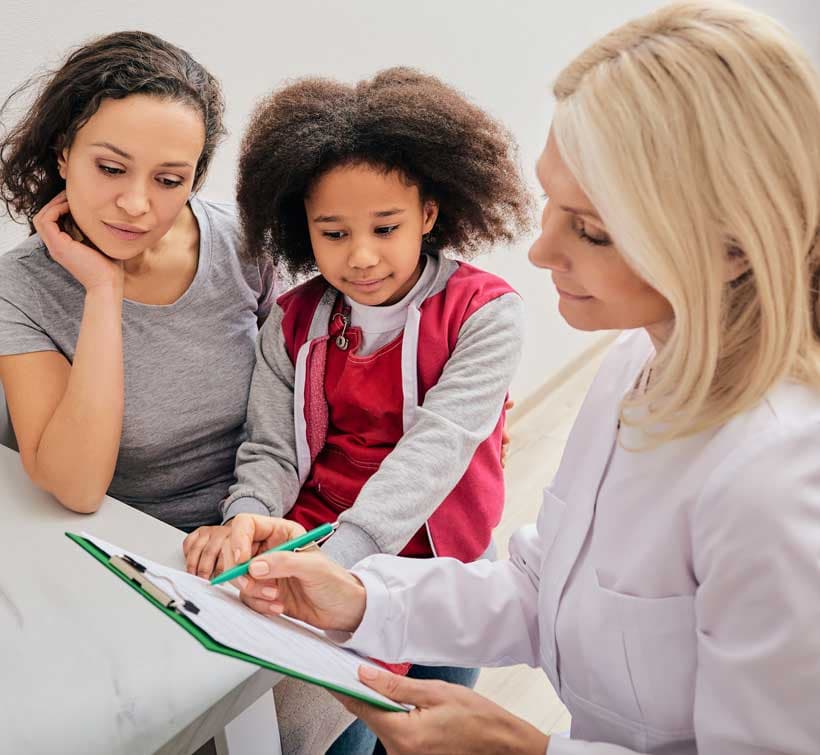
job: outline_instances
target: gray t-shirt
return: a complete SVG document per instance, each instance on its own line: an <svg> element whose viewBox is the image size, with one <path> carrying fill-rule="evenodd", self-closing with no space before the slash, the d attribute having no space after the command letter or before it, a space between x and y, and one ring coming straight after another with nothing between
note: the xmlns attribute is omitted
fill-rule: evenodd
<svg viewBox="0 0 820 755"><path fill-rule="evenodd" d="M200 228L200 248L197 272L188 290L171 305L148 305L125 300L123 306L125 405L120 451L109 494L174 526L186 528L221 522L219 506L233 480L236 450L245 437L244 426L258 324L269 313L275 294L275 275L272 265L245 261L239 257L238 223L234 206L194 198L189 202ZM49 258L36 234L0 258L0 355L56 350L73 361L84 302L84 289L65 269Z"/></svg>

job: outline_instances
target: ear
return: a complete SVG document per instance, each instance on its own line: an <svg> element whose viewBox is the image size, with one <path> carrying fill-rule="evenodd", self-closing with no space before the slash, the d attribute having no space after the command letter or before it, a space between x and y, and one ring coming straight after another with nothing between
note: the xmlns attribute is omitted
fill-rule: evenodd
<svg viewBox="0 0 820 755"><path fill-rule="evenodd" d="M424 217L422 232L424 234L430 232L434 226L438 216L439 210L438 202L434 200L425 200L423 207L423 219Z"/></svg>
<svg viewBox="0 0 820 755"><path fill-rule="evenodd" d="M66 165L68 157L68 148L57 149L57 162L59 175L65 180L66 176Z"/></svg>
<svg viewBox="0 0 820 755"><path fill-rule="evenodd" d="M748 260L744 252L737 245L731 244L727 248L724 263L724 282L730 284L736 281L742 276L749 271L750 267Z"/></svg>

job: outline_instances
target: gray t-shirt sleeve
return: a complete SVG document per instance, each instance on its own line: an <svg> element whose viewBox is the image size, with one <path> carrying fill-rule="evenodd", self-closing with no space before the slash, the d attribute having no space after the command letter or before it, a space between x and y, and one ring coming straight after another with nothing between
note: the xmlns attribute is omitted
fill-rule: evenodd
<svg viewBox="0 0 820 755"><path fill-rule="evenodd" d="M323 551L346 568L367 556L376 553L396 554L404 547L457 484L467 469L479 444L490 436L498 421L509 386L520 359L523 344L524 314L523 302L517 294L509 293L486 304L463 324L454 350L437 384L428 391L423 402L417 409L414 423L362 489L354 505L339 516L340 526L323 546Z"/></svg>
<svg viewBox="0 0 820 755"><path fill-rule="evenodd" d="M0 356L45 351L59 351L58 347L43 328L43 308L36 288L37 282L32 280L18 253L11 252L0 258Z"/></svg>

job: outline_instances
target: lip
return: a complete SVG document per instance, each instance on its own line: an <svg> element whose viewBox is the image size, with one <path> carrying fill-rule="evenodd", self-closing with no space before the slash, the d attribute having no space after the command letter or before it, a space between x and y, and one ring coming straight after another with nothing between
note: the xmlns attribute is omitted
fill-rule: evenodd
<svg viewBox="0 0 820 755"><path fill-rule="evenodd" d="M371 290L377 288L386 278L381 278L379 279L373 279L358 281L360 280L349 280L348 282L355 287L364 290Z"/></svg>
<svg viewBox="0 0 820 755"><path fill-rule="evenodd" d="M126 224L113 224L103 221L103 225L116 237L122 240L134 240L140 238L145 235L148 231L137 227Z"/></svg>
<svg viewBox="0 0 820 755"><path fill-rule="evenodd" d="M594 297L586 295L581 295L573 294L562 289L556 285L556 289L560 297L564 298L571 301L585 301L593 299Z"/></svg>

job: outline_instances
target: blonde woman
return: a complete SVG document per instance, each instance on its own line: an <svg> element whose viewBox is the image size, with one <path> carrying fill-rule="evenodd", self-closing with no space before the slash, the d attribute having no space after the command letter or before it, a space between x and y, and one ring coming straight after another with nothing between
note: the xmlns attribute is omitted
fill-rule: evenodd
<svg viewBox="0 0 820 755"><path fill-rule="evenodd" d="M820 221L820 87L815 71L795 43L770 19L735 6L692 1L672 5L611 32L571 63L557 79L555 120L536 171L549 199L530 260L551 272L564 318L577 329L626 329L610 353L577 418L556 478L546 492L537 524L513 536L509 561L468 564L372 556L347 572L316 552L258 557L242 587L244 601L261 612L290 614L320 627L352 633L338 638L364 653L392 661L489 666L523 663L541 666L573 715L572 740L550 738L469 690L382 674L363 678L370 686L417 708L410 714L389 714L348 701L393 753L531 753L609 755L634 752L716 755L816 754L820 749L820 351L817 310L818 228ZM224 559L249 556L252 541L278 541L299 529L280 520L240 517Z"/></svg>

